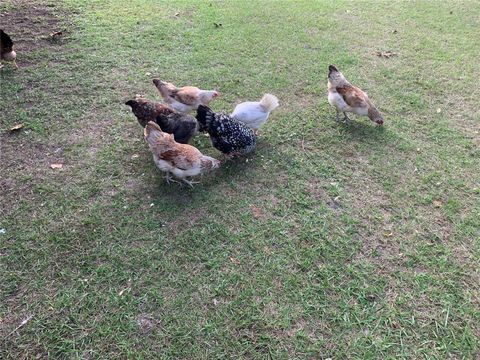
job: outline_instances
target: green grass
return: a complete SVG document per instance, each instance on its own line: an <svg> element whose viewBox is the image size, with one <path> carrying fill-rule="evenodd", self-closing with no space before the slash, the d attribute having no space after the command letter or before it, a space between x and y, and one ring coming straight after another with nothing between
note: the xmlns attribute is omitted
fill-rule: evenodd
<svg viewBox="0 0 480 360"><path fill-rule="evenodd" d="M478 67L479 4L475 2L414 2L272 1L255 4L237 1L174 2L65 0L54 8L35 2L44 33L17 26L20 71L1 70L1 164L0 233L0 358L45 358L316 359L478 358L480 343L479 243L480 231ZM216 173L204 176L195 188L167 185L152 161L136 119L123 102L137 93L160 99L151 81L152 77L219 90L223 95L212 103L213 109L230 111L237 102L259 99L266 91L277 95L282 103L263 128L256 153L224 164ZM387 119L382 129L363 117L348 125L337 125L326 98L327 66L335 63L352 82L365 89ZM28 11L35 13L30 1L16 6L9 0L0 9L14 19ZM205 136L196 137L193 144L209 155L220 156ZM59 44L43 40L56 28L68 29ZM397 56L385 60L374 55L375 50L397 52ZM21 121L26 127L19 133L9 133L8 128ZM42 9L56 15L58 23L47 22ZM51 170L50 163L63 162L63 170ZM39 46L25 47L33 37Z"/></svg>

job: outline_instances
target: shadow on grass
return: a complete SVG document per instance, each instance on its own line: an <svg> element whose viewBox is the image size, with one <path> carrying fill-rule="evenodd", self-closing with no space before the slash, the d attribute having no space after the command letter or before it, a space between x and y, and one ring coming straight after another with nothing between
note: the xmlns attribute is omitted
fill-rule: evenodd
<svg viewBox="0 0 480 360"><path fill-rule="evenodd" d="M208 173L193 178L193 181L198 182L191 187L187 184L180 181L167 183L164 173L156 169L156 178L152 194L156 199L177 204L183 206L202 206L201 200L205 198L208 194L220 191L224 191L225 187L231 185L237 181L248 180L252 176L251 174L262 170L260 160L263 153L275 151L278 156L278 149L274 149L272 145L267 141L263 139L257 139L257 149L246 156L239 156L231 159L227 159L221 154L213 155L222 162L220 168ZM234 189L232 190L241 193L244 189Z"/></svg>
<svg viewBox="0 0 480 360"><path fill-rule="evenodd" d="M379 126L374 124L368 120L366 123L363 119L358 119L356 120L352 120L345 124L337 124L341 129L341 134L346 137L346 139L354 141L360 143L370 143L378 145L384 145L391 144L394 137L394 134L387 129L388 123L387 125Z"/></svg>

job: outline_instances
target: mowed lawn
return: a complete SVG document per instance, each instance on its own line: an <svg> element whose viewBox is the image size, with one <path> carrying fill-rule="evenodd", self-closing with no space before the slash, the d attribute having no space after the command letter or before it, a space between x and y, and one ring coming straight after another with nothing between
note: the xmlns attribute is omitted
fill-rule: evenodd
<svg viewBox="0 0 480 360"><path fill-rule="evenodd" d="M17 43L19 70L0 69L1 146L0 185L0 359L83 358L134 359L478 359L480 342L480 197L479 104L480 3L475 1L357 2L331 1L199 1L109 0L5 1L0 6L0 24ZM137 94L160 100L151 78L219 90L223 95L210 104L215 111L231 111L238 102L259 99L266 91L277 95L281 104L261 130L256 153L225 163L193 188L167 183L153 162L136 119L124 102ZM366 90L385 118L385 127L376 127L369 119L351 116L355 121L347 125L334 123L335 113L326 100L326 80L329 64L336 64L349 80ZM222 158L204 135L192 141L203 153ZM49 39L49 32L64 30L60 39ZM396 52L391 58L378 57L376 51ZM18 132L8 131L17 122L25 126ZM51 169L52 163L63 163L62 169Z"/></svg>

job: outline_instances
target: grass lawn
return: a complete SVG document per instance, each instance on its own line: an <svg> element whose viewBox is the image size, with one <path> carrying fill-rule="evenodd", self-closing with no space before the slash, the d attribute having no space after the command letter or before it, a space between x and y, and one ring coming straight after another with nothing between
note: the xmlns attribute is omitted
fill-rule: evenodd
<svg viewBox="0 0 480 360"><path fill-rule="evenodd" d="M238 1L70 0L5 0L0 5L0 24L17 43L19 70L0 69L0 190L0 341L0 359L82 358L207 359L479 359L480 342L480 166L479 55L480 3L475 1L357 2L333 1ZM230 111L241 101L259 99L266 91L278 96L281 104L262 129L256 153L225 163L217 172L204 176L195 188L167 184L153 162L136 119L124 102L138 93L160 100L151 78L218 89L223 95L211 103L213 109ZM335 113L326 100L327 65L336 64L349 80L363 88L384 115L385 127L378 127L364 117L347 125L334 123ZM205 153L218 158L207 137L199 136L192 143ZM65 30L60 40L50 40L49 32ZM395 51L392 58L377 57L375 51ZM17 122L25 125L19 132L8 131ZM63 163L63 169L50 169L51 163Z"/></svg>

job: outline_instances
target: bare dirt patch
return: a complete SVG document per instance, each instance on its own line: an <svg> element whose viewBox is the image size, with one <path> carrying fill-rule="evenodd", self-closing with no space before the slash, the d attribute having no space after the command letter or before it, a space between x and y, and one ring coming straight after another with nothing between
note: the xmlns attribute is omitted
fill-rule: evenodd
<svg viewBox="0 0 480 360"><path fill-rule="evenodd" d="M1 26L13 39L17 53L17 62L20 67L31 65L33 61L29 55L31 53L38 50L47 48L50 52L58 52L66 41L65 36L67 31L66 26L64 12L56 2L18 0L13 7L7 9L0 12L0 20ZM61 31L63 34L52 37L50 34Z"/></svg>

